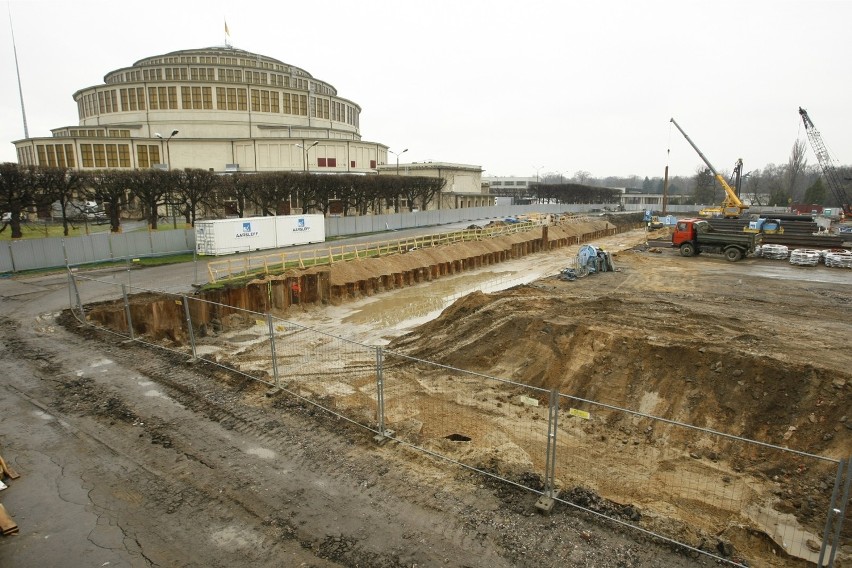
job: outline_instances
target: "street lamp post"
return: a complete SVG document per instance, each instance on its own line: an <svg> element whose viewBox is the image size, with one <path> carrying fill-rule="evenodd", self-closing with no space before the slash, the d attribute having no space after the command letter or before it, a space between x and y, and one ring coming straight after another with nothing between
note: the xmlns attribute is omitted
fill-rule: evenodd
<svg viewBox="0 0 852 568"><path fill-rule="evenodd" d="M392 151L392 150L388 149L388 151L396 156L396 175L399 175L399 156L404 153L408 151L407 147L406 149L405 149L398 153Z"/></svg>
<svg viewBox="0 0 852 568"><path fill-rule="evenodd" d="M537 166L539 167L534 166L533 167L536 171L536 183L538 183L540 179L539 174L540 170L545 166Z"/></svg>
<svg viewBox="0 0 852 568"><path fill-rule="evenodd" d="M175 129L165 140L166 144L167 162L167 169L170 170L170 160L169 143L170 139L179 133L179 131ZM159 133L155 133L156 138L164 139L163 135Z"/></svg>
<svg viewBox="0 0 852 568"><path fill-rule="evenodd" d="M320 142L316 140L314 143L308 146L305 146L301 144L296 144L296 146L303 149L304 153L304 170L306 173L309 172L308 157L309 150L315 146Z"/></svg>

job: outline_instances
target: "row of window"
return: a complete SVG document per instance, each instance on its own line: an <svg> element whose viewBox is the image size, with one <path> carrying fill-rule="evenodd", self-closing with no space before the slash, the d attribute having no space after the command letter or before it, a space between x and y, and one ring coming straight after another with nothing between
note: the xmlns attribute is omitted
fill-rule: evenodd
<svg viewBox="0 0 852 568"><path fill-rule="evenodd" d="M326 167L333 168L337 167L337 158L328 158L318 157L316 165L318 167ZM376 166L376 160L370 160L370 168L375 170ZM350 164L350 168L356 168L356 161L351 159Z"/></svg>
<svg viewBox="0 0 852 568"><path fill-rule="evenodd" d="M88 168L131 168L130 144L88 144L84 143L79 145L81 167ZM76 168L76 162L73 144L40 144L35 147L38 160L38 165L51 167ZM137 167L148 168L160 163L160 145L137 145ZM19 164L33 164L31 147L23 147L18 150Z"/></svg>
<svg viewBox="0 0 852 568"><path fill-rule="evenodd" d="M181 56L171 56L148 59L141 63L148 65L171 64L215 64L272 69L286 72L292 70L283 64L261 60L256 57L252 58L248 58L224 56L207 56L183 55Z"/></svg>
<svg viewBox="0 0 852 568"><path fill-rule="evenodd" d="M127 168L131 167L130 148L128 144L80 144L80 156L81 166L85 168L114 168L118 167ZM159 145L136 145L137 167L148 168L161 163Z"/></svg>
<svg viewBox="0 0 852 568"><path fill-rule="evenodd" d="M81 137L102 138L106 136L113 138L130 138L130 129L80 129L72 128L70 129L62 129L54 131L52 135L55 137Z"/></svg>
<svg viewBox="0 0 852 568"><path fill-rule="evenodd" d="M114 89L85 94L78 99L78 113L81 119L115 112L140 111L149 110L210 110L214 109L213 87L199 86L180 86L180 107L177 86L147 87L147 97L145 87ZM308 117L308 95L261 89L251 89L251 111L289 114ZM358 114L355 108L338 101L315 97L310 97L311 116L345 123L358 127ZM216 110L248 110L248 92L246 88L215 87L216 98L215 105Z"/></svg>
<svg viewBox="0 0 852 568"><path fill-rule="evenodd" d="M100 168L107 167L130 167L130 153L128 144L80 144L80 156L82 167L96 167ZM140 154L142 149L147 149L147 146L140 146L136 149ZM154 146L158 152L158 147Z"/></svg>
<svg viewBox="0 0 852 568"><path fill-rule="evenodd" d="M81 167L86 168L131 168L130 149L130 144L93 144L83 143L79 145ZM67 168L76 168L74 144L40 144L35 147L39 165L44 166ZM149 168L161 163L159 145L138 144L136 148L137 163L135 167L142 168ZM337 158L331 157L316 157L316 167L323 168L337 168ZM24 164L33 163L30 147L18 148L19 163ZM376 160L370 160L370 169L376 169ZM350 164L350 168L356 168L356 161L352 160Z"/></svg>
<svg viewBox="0 0 852 568"><path fill-rule="evenodd" d="M149 81L213 81L235 83L243 83L278 86L303 90L311 90L320 94L335 95L335 90L327 85L301 78L273 73L227 68L201 67L167 67L160 68L129 70L108 78L107 84L127 83Z"/></svg>
<svg viewBox="0 0 852 568"><path fill-rule="evenodd" d="M47 144L47 145L37 145L38 164L45 166L67 168L75 168L76 164L73 144Z"/></svg>

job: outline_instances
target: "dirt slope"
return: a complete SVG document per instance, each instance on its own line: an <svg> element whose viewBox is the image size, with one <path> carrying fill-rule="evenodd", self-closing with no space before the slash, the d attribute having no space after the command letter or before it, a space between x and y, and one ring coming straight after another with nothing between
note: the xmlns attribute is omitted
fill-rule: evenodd
<svg viewBox="0 0 852 568"><path fill-rule="evenodd" d="M392 342L390 348L410 355L590 400L821 456L845 458L852 447L852 378L848 348L852 302L847 274L822 268L809 271L756 258L734 264L713 257L683 258L668 250L662 252L624 251L615 258L619 272L593 275L570 283L553 278L494 294L470 294L445 310L441 317ZM580 451L591 456L589 467L606 471L595 489L614 502L641 504L621 486L645 456L614 448L641 444L664 454L673 447L690 446L692 459L649 465L651 471L673 470L661 478L700 478L719 468L729 472L723 479L742 478L752 496L742 498L753 507L770 509L773 521L744 510L744 505L727 506L697 500L672 517L684 523L682 538L690 541L689 526L721 527L737 516L747 518L771 537L780 517L791 514L809 535L821 534L833 472L788 453L770 460L762 451L742 453L742 446L724 438L709 445L687 430L632 423L623 416L610 416L609 422L588 424ZM647 512L667 510L681 498L663 483L649 488L642 501ZM755 547L744 534L726 533L747 556L773 566L774 556L764 544ZM489 453L468 451L464 459L489 464ZM701 472L694 459L709 459ZM847 521L844 533L848 543L852 529Z"/></svg>

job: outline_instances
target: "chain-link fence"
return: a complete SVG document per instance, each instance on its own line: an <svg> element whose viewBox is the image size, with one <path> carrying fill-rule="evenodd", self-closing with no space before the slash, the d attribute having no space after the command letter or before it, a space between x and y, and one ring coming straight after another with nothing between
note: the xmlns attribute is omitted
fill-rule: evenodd
<svg viewBox="0 0 852 568"><path fill-rule="evenodd" d="M229 369L291 394L373 432L379 441L393 440L448 461L506 481L540 495L536 507L548 513L556 502L605 518L730 565L749 566L739 551L764 547L783 559L833 567L842 542L842 529L852 481L852 460L812 455L666 419L606 403L574 397L360 343L273 316L195 298L133 288L132 295L126 283L91 278L69 271L69 290L72 309L82 321L124 337L179 353L193 360ZM828 490L815 492L806 480L819 480Z"/></svg>

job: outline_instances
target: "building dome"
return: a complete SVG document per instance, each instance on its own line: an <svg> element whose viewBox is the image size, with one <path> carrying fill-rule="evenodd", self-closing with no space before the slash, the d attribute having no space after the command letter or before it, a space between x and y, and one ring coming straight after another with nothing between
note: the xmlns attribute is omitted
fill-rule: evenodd
<svg viewBox="0 0 852 568"><path fill-rule="evenodd" d="M127 67L107 72L103 84L83 88L73 94L78 110L79 125L54 129L50 139L35 138L16 142L20 164L52 165L84 169L165 167L170 168L193 167L223 171L315 170L329 172L367 172L386 162L387 146L361 140L359 119L361 108L355 103L338 95L337 89L300 68L276 59L227 46L177 51L144 58Z"/></svg>

